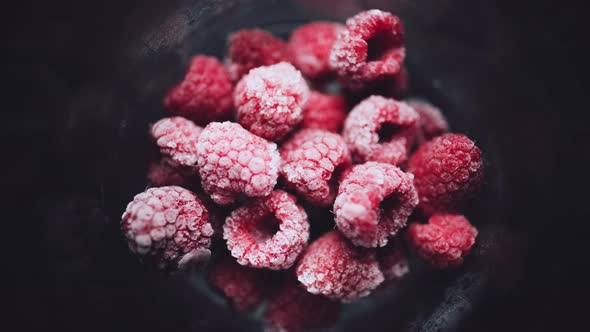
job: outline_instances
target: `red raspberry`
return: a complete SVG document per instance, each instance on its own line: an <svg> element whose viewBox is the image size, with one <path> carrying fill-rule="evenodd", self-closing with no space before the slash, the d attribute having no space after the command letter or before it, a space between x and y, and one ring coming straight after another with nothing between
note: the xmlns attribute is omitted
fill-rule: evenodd
<svg viewBox="0 0 590 332"><path fill-rule="evenodd" d="M411 174L405 173L397 167L389 164L373 162L368 162L364 164L354 166L341 183L334 205L335 222L341 232L351 240L353 244L365 247L385 246L388 241L388 237L396 234L401 228L405 226L408 218L418 203L418 195L414 187Z"/></svg>
<svg viewBox="0 0 590 332"><path fill-rule="evenodd" d="M464 216L451 214L436 214L430 217L428 224L421 224L417 222L411 223L406 235L409 243L415 250L417 255L432 266L440 269L457 267L463 264L464 259L469 253L474 243L478 232L476 228L472 226Z"/></svg>
<svg viewBox="0 0 590 332"><path fill-rule="evenodd" d="M331 204L336 196L339 170L346 169L351 163L351 158L346 144L340 135L317 129L303 129L297 133L281 147L281 157L283 162L281 170L281 174L289 186L293 188L303 197L312 204L320 206L327 206Z"/></svg>
<svg viewBox="0 0 590 332"><path fill-rule="evenodd" d="M405 276L409 271L409 266L407 258L407 254L402 242L397 237L390 240L386 246L378 249L377 255L380 266L380 268L384 275L386 280L398 280Z"/></svg>
<svg viewBox="0 0 590 332"><path fill-rule="evenodd" d="M283 61L290 62L292 57L288 46L285 42L266 31L258 29L244 29L230 35L228 42L228 56L227 60L229 73L232 80L236 82L249 72L251 69L262 66L267 66L278 63Z"/></svg>
<svg viewBox="0 0 590 332"><path fill-rule="evenodd" d="M254 308L264 301L268 294L270 277L269 271L245 267L238 264L232 257L227 256L213 264L209 271L208 278L211 285L222 292L224 296L228 299L233 307L240 311L246 311Z"/></svg>
<svg viewBox="0 0 590 332"><path fill-rule="evenodd" d="M213 122L207 126L199 137L197 154L198 158L197 162L203 188L216 204L226 205L233 203L239 194L243 193L251 197L268 196L273 189L277 181L280 158L276 145L252 134L236 123L229 122L217 123Z"/></svg>
<svg viewBox="0 0 590 332"><path fill-rule="evenodd" d="M151 128L150 133L159 148L162 155L170 160L174 163L181 166L194 166L197 161L197 145L198 139L203 129L192 122L182 117L172 117L170 118L164 118L155 123Z"/></svg>
<svg viewBox="0 0 590 332"><path fill-rule="evenodd" d="M343 136L348 144L354 159L359 162L370 161L376 161L399 165L406 160L408 151L413 141L419 116L412 108L405 103L379 96L371 96L361 102L352 109L344 123Z"/></svg>
<svg viewBox="0 0 590 332"><path fill-rule="evenodd" d="M156 187L169 185L186 186L190 184L195 177L197 172L196 168L192 167L180 166L167 158L161 158L150 161L147 172L147 177L151 184Z"/></svg>
<svg viewBox="0 0 590 332"><path fill-rule="evenodd" d="M344 28L342 24L330 22L313 22L300 26L292 32L289 43L293 56L293 63L303 74L312 79L321 78L326 76L332 72L329 66L329 58L331 50L338 35Z"/></svg>
<svg viewBox="0 0 590 332"><path fill-rule="evenodd" d="M370 10L362 12L347 20L345 29L339 35L331 51L329 60L331 68L336 71L342 82L349 88L355 90L363 88L366 84L390 77L400 72L405 57L404 38L403 28L400 19L390 13L378 10Z"/></svg>
<svg viewBox="0 0 590 332"><path fill-rule="evenodd" d="M291 64L283 62L275 65L253 69L237 84L234 96L234 103L237 110L237 118L239 123L254 134L266 139L275 141L281 139L288 133L303 119L302 110L306 105L309 95L309 89L300 72L295 69Z"/></svg>
<svg viewBox="0 0 590 332"><path fill-rule="evenodd" d="M340 302L332 301L322 296L312 294L303 289L297 281L293 280L288 282L276 293L269 300L265 315L265 319L267 327L266 331L306 331L331 326L337 321L341 310L341 306Z"/></svg>
<svg viewBox="0 0 590 332"><path fill-rule="evenodd" d="M417 99L412 99L406 101L420 116L416 138L418 145L430 140L433 138L441 135L448 130L448 124L440 109L425 101Z"/></svg>
<svg viewBox="0 0 590 332"><path fill-rule="evenodd" d="M481 152L474 142L462 134L444 134L422 145L410 158L407 171L415 175L414 182L420 198L419 208L426 217L438 212L457 212L472 198L479 188L483 179L483 163L481 159Z"/></svg>
<svg viewBox="0 0 590 332"><path fill-rule="evenodd" d="M213 229L208 222L208 212L195 194L183 188L175 186L151 188L144 192L135 196L133 201L129 203L122 217L121 229L128 241L129 248L132 252L153 263L158 267L164 269L173 269L187 267L193 264L200 263L211 255L209 250Z"/></svg>
<svg viewBox="0 0 590 332"><path fill-rule="evenodd" d="M292 266L299 255L306 246L309 235L309 225L307 215L303 208L297 205L295 197L283 191L278 190L272 192L268 197L260 198L233 211L226 220L224 227L224 237L227 241L228 248L240 264L260 268L267 268L273 270L287 269Z"/></svg>
<svg viewBox="0 0 590 332"><path fill-rule="evenodd" d="M188 70L183 80L172 88L167 94L164 99L164 108L171 115L177 115L186 117L194 121L198 124L205 125L212 121L218 121L229 120L232 116L233 105L232 100L233 85L229 79L229 76L224 66L215 58L202 55L197 55L192 60Z"/></svg>
<svg viewBox="0 0 590 332"><path fill-rule="evenodd" d="M308 248L298 263L296 273L299 281L304 285L308 292L315 294L322 294L332 299L338 299L346 303L368 295L384 281L384 276L380 270L376 257L375 249L356 247L351 243L339 232L335 230L325 234L312 243Z"/></svg>
<svg viewBox="0 0 590 332"><path fill-rule="evenodd" d="M346 117L346 101L342 96L336 95L325 94L315 91L311 91L306 107L303 110L303 117L302 128L314 128L321 129L333 132L339 132Z"/></svg>

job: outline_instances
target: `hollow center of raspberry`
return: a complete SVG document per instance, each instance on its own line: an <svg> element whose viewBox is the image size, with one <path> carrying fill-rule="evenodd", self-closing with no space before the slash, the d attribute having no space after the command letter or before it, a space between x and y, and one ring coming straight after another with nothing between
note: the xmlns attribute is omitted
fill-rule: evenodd
<svg viewBox="0 0 590 332"><path fill-rule="evenodd" d="M394 45L394 39L391 31L386 30L382 30L375 33L372 37L367 40L368 49L367 50L367 62L374 61L379 61L386 52L396 45Z"/></svg>
<svg viewBox="0 0 590 332"><path fill-rule="evenodd" d="M279 231L280 222L274 215L270 215L265 217L259 221L250 229L250 233L254 240L259 243L264 242L270 239Z"/></svg>
<svg viewBox="0 0 590 332"><path fill-rule="evenodd" d="M379 206L381 214L381 216L387 217L391 215L391 212L397 210L401 207L401 202L400 200L395 193L394 193L384 198L386 199L382 200Z"/></svg>
<svg viewBox="0 0 590 332"><path fill-rule="evenodd" d="M379 143L383 143L391 141L394 137L396 135L400 132L400 127L391 123L383 123L379 129L378 132L379 139Z"/></svg>

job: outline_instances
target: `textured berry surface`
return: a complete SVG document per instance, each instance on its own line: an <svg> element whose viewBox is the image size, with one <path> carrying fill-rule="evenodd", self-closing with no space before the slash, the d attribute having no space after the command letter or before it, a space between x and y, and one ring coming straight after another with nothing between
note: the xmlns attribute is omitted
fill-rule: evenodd
<svg viewBox="0 0 590 332"><path fill-rule="evenodd" d="M144 192L135 196L133 201L129 203L122 217L121 230L127 239L130 250L144 259L154 263L159 268L172 270L194 264L200 263L210 255L209 249L213 230L208 221L208 212L195 194L183 188L175 186L151 188Z"/></svg>
<svg viewBox="0 0 590 332"><path fill-rule="evenodd" d="M458 212L475 194L483 181L483 163L481 159L481 151L469 138L461 134L444 134L422 145L410 158L407 171L415 175L414 182L420 198L419 208L426 217L438 212Z"/></svg>
<svg viewBox="0 0 590 332"><path fill-rule="evenodd" d="M258 29L244 29L230 35L228 42L228 56L227 60L229 73L232 80L236 82L245 75L252 69L257 67L270 65L284 61L290 62L292 57L287 43L266 31Z"/></svg>
<svg viewBox="0 0 590 332"><path fill-rule="evenodd" d="M375 249L356 247L339 232L335 230L323 235L311 244L297 264L296 272L298 280L304 285L308 292L315 294L322 294L332 299L336 299L345 302L349 302L368 295L385 280L376 258Z"/></svg>
<svg viewBox="0 0 590 332"><path fill-rule="evenodd" d="M346 144L340 135L317 129L303 129L297 133L280 148L282 161L281 174L289 186L293 188L303 197L312 204L320 206L327 206L332 203L337 193L338 171L344 169L351 164L351 158Z"/></svg>
<svg viewBox="0 0 590 332"><path fill-rule="evenodd" d="M240 264L260 268L267 268L273 270L287 269L292 266L307 244L309 236L309 225L307 215L303 208L297 204L295 197L283 191L278 190L272 192L269 196L257 199L233 211L226 220L224 227L224 238L231 253Z"/></svg>
<svg viewBox="0 0 590 332"><path fill-rule="evenodd" d="M272 141L280 140L298 124L302 121L303 117L302 111L306 104L309 97L309 89L300 72L288 63L283 62L274 65L253 69L237 84L234 96L234 103L237 110L237 119L240 124L254 134Z"/></svg>
<svg viewBox="0 0 590 332"><path fill-rule="evenodd" d="M367 247L385 246L388 241L388 237L394 235L405 226L408 218L418 203L418 195L412 181L413 175L404 172L394 165L374 162L368 162L364 164L354 166L341 183L334 205L335 221L340 231L352 241L355 245Z"/></svg>
<svg viewBox="0 0 590 332"><path fill-rule="evenodd" d="M407 159L408 150L412 145L419 117L415 110L405 103L379 96L370 96L355 106L351 111L345 121L342 135L349 146L352 156L357 162L376 161L399 165Z"/></svg>
<svg viewBox="0 0 590 332"><path fill-rule="evenodd" d="M221 121L231 119L233 107L232 98L233 87L225 67L216 58L200 55L193 58L184 79L170 90L164 98L164 108L169 114L188 118L201 125L205 125L212 121Z"/></svg>
<svg viewBox="0 0 590 332"><path fill-rule="evenodd" d="M303 117L302 128L312 128L321 129L338 133L347 115L346 102L343 96L326 94L315 91L311 91L306 107L303 110Z"/></svg>
<svg viewBox="0 0 590 332"><path fill-rule="evenodd" d="M295 280L288 282L277 292L269 299L265 315L265 322L267 326L267 331L306 331L330 326L337 321L341 310L341 306L340 302L333 301L321 295L315 295L308 292Z"/></svg>
<svg viewBox="0 0 590 332"><path fill-rule="evenodd" d="M198 139L203 129L195 124L191 121L182 117L173 117L169 118L164 118L152 125L150 133L160 150L161 154L169 160L181 166L194 166L197 161L197 145Z"/></svg>
<svg viewBox="0 0 590 332"><path fill-rule="evenodd" d="M307 78L314 79L324 77L331 73L329 62L330 53L338 35L344 28L343 24L328 22L313 22L299 27L292 32L289 43L293 56L293 63Z"/></svg>
<svg viewBox="0 0 590 332"><path fill-rule="evenodd" d="M253 197L265 196L270 194L276 183L280 164L280 157L276 145L252 134L236 123L224 122L222 123L211 123L204 129L199 137L197 154L198 158L197 162L203 188L216 204L226 205L233 203L240 193Z"/></svg>
<svg viewBox="0 0 590 332"><path fill-rule="evenodd" d="M409 273L409 267L406 250L403 245L403 242L397 237L390 240L386 246L378 249L377 254L380 268L384 275L386 280L399 280L407 274Z"/></svg>
<svg viewBox="0 0 590 332"><path fill-rule="evenodd" d="M212 286L222 292L234 308L240 311L244 311L252 309L260 304L267 297L270 288L269 286L270 276L268 271L264 270L245 267L238 264L232 257L227 256L213 264L209 270L208 279Z"/></svg>
<svg viewBox="0 0 590 332"><path fill-rule="evenodd" d="M465 258L469 253L474 243L478 232L476 228L472 226L464 216L452 214L436 214L431 216L427 224L423 224L415 222L410 224L406 236L411 247L416 251L417 255L432 266L439 269L452 268L462 265Z"/></svg>
<svg viewBox="0 0 590 332"><path fill-rule="evenodd" d="M147 173L147 177L151 184L156 187L172 185L181 186L188 186L196 176L197 172L196 168L192 167L183 167L165 157L163 158L155 159L149 162Z"/></svg>
<svg viewBox="0 0 590 332"><path fill-rule="evenodd" d="M421 144L445 133L449 128L448 124L440 109L426 101L415 99L405 101L419 114L419 120L416 138L417 144Z"/></svg>

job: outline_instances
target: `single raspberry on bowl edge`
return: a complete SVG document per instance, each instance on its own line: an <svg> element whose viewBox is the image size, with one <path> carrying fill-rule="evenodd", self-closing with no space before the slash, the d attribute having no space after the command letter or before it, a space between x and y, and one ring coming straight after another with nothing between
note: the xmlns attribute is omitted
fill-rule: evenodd
<svg viewBox="0 0 590 332"><path fill-rule="evenodd" d="M419 145L445 133L450 128L444 116L439 108L424 100L418 99L409 99L405 102L412 107L419 115L418 128L416 138L416 143Z"/></svg>
<svg viewBox="0 0 590 332"><path fill-rule="evenodd" d="M152 125L150 129L150 135L160 150L161 155L165 157L167 161L171 161L180 166L186 166L191 167L195 165L197 161L197 145L198 139L203 129L195 124L191 121L182 117L172 117L161 119Z"/></svg>
<svg viewBox="0 0 590 332"><path fill-rule="evenodd" d="M289 46L293 55L293 64L307 77L311 79L323 78L330 74L332 71L329 65L329 56L334 43L340 31L345 28L342 24L331 22L313 22L299 26L292 33L289 42Z"/></svg>
<svg viewBox="0 0 590 332"><path fill-rule="evenodd" d="M321 129L333 132L339 132L345 119L347 114L346 103L345 99L339 95L326 94L316 91L311 91L307 104L303 110L303 115L302 128L312 128Z"/></svg>

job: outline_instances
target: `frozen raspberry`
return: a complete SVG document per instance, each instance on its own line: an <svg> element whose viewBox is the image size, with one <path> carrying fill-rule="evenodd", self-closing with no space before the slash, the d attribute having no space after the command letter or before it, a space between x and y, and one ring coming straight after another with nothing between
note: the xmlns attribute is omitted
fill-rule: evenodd
<svg viewBox="0 0 590 332"><path fill-rule="evenodd" d="M188 186L196 176L197 172L196 168L178 165L174 162L165 157L150 161L147 172L147 177L151 184L158 187L161 186L173 185L180 186Z"/></svg>
<svg viewBox="0 0 590 332"><path fill-rule="evenodd" d="M409 271L409 266L407 258L407 254L402 241L397 237L390 240L386 246L378 249L377 255L380 266L380 268L384 275L386 280L398 280L405 276Z"/></svg>
<svg viewBox="0 0 590 332"><path fill-rule="evenodd" d="M234 103L237 110L237 118L239 123L254 134L266 139L274 141L279 140L292 130L303 119L302 110L306 105L309 95L309 89L300 72L295 69L291 64L283 62L275 65L253 69L237 84L234 96Z"/></svg>
<svg viewBox="0 0 590 332"><path fill-rule="evenodd" d="M341 183L334 205L335 221L340 231L351 240L353 244L365 247L381 247L387 244L389 236L395 235L401 228L405 226L408 218L418 203L418 195L412 181L413 175L404 172L397 167L389 164L373 162L368 162L364 164L354 166Z"/></svg>
<svg viewBox="0 0 590 332"><path fill-rule="evenodd" d="M258 268L267 268L273 270L287 269L292 266L299 255L306 246L309 235L309 225L307 215L303 208L297 204L295 197L283 191L278 190L271 193L268 197L260 198L233 211L226 220L224 227L224 237L227 241L227 245L232 255L237 258L238 263Z"/></svg>
<svg viewBox="0 0 590 332"><path fill-rule="evenodd" d="M229 122L208 124L199 137L197 154L198 158L197 162L203 188L216 204L226 205L233 203L239 194L243 193L251 197L267 196L271 192L277 181L280 158L276 145L252 134L236 123Z"/></svg>
<svg viewBox="0 0 590 332"><path fill-rule="evenodd" d="M312 79L321 78L331 73L329 62L329 58L331 50L338 35L344 28L342 24L330 22L314 22L300 26L293 31L289 41L289 45L292 51L293 57L293 63L303 74Z"/></svg>
<svg viewBox="0 0 590 332"><path fill-rule="evenodd" d="M474 243L478 232L476 228L472 226L464 216L451 214L436 214L431 216L427 224L423 224L416 222L410 224L406 235L409 243L416 250L417 255L432 266L440 269L457 267L463 264L464 259L469 253Z"/></svg>
<svg viewBox="0 0 590 332"><path fill-rule="evenodd" d="M411 99L406 101L419 115L418 129L416 137L417 143L419 145L436 137L441 135L448 130L448 124L440 109L425 101L417 99Z"/></svg>
<svg viewBox="0 0 590 332"><path fill-rule="evenodd" d="M311 244L297 264L296 272L298 280L304 285L308 292L315 294L322 294L332 299L338 299L346 303L368 295L384 281L384 276L380 270L376 257L375 249L356 247L351 243L339 232L335 230L323 235Z"/></svg>
<svg viewBox="0 0 590 332"><path fill-rule="evenodd" d="M195 194L183 188L175 186L151 188L144 192L135 196L133 201L129 203L122 217L121 230L127 239L130 250L144 259L154 263L159 268L172 270L187 267L194 264L201 263L211 255L209 249L213 230L208 221L208 212Z"/></svg>
<svg viewBox="0 0 590 332"><path fill-rule="evenodd" d="M212 121L218 121L229 120L232 116L233 105L232 100L233 87L228 74L224 66L216 58L201 55L197 55L192 60L188 70L183 80L172 88L167 94L164 99L164 108L169 114L186 117L201 125L205 125Z"/></svg>
<svg viewBox="0 0 590 332"><path fill-rule="evenodd" d="M331 51L329 60L331 68L336 71L343 84L349 88L355 90L363 88L366 84L387 78L400 73L405 56L403 27L400 19L390 13L378 10L370 10L362 12L347 20L345 28L339 35Z"/></svg>
<svg viewBox="0 0 590 332"><path fill-rule="evenodd" d="M278 63L283 61L290 62L292 57L288 46L285 42L266 31L258 29L244 29L230 35L228 42L228 58L227 56L228 69L231 79L236 82L254 68L262 66L267 66Z"/></svg>
<svg viewBox="0 0 590 332"><path fill-rule="evenodd" d="M344 169L351 164L350 154L346 144L340 135L317 129L303 129L297 133L280 148L282 163L281 174L286 181L288 186L293 188L303 197L312 204L320 206L327 206L331 204L336 196L339 171Z"/></svg>
<svg viewBox="0 0 590 332"><path fill-rule="evenodd" d="M353 157L357 162L376 161L398 165L404 162L407 158L408 151L412 145L419 117L415 110L405 103L379 96L370 96L354 107L345 121L342 134L350 149Z"/></svg>
<svg viewBox="0 0 590 332"><path fill-rule="evenodd" d="M254 308L264 301L268 294L270 288L269 283L271 278L269 271L245 267L238 264L233 257L227 256L211 265L208 275L208 279L211 285L222 292L224 296L228 299L233 307L240 311L246 311Z"/></svg>
<svg viewBox="0 0 590 332"><path fill-rule="evenodd" d="M338 95L325 94L315 91L311 91L306 107L303 110L303 117L302 128L314 128L321 129L333 132L339 132L346 117L346 102L344 98Z"/></svg>
<svg viewBox="0 0 590 332"><path fill-rule="evenodd" d="M474 142L462 134L444 134L422 145L410 158L407 171L415 175L414 182L420 198L419 208L426 217L438 212L458 212L472 198L479 188L483 179L483 163L481 159L481 152Z"/></svg>
<svg viewBox="0 0 590 332"><path fill-rule="evenodd" d="M195 166L197 159L197 141L203 129L192 122L182 117L163 118L151 126L150 134L159 148L162 155L178 165L183 166Z"/></svg>
<svg viewBox="0 0 590 332"><path fill-rule="evenodd" d="M333 301L321 295L315 295L308 292L295 280L290 280L277 292L269 299L265 315L265 320L267 327L266 331L307 331L313 329L317 329L331 326L337 321L341 310L341 306L340 302Z"/></svg>

